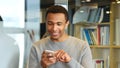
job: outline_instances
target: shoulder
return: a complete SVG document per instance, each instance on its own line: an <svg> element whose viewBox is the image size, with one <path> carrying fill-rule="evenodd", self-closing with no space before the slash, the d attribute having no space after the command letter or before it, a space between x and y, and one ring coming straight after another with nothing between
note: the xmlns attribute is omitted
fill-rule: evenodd
<svg viewBox="0 0 120 68"><path fill-rule="evenodd" d="M39 46L42 45L40 46L44 45L49 42L49 37L48 37L41 39L33 43L33 46Z"/></svg>
<svg viewBox="0 0 120 68"><path fill-rule="evenodd" d="M49 44L50 40L50 38L48 37L41 39L33 43L31 49L31 53L35 53L39 55L48 47L47 44Z"/></svg>
<svg viewBox="0 0 120 68"><path fill-rule="evenodd" d="M82 40L78 38L71 36L70 37L70 41L75 44L78 45L80 45L81 48L81 46L84 47L89 47L89 43L88 45L87 41Z"/></svg>
<svg viewBox="0 0 120 68"><path fill-rule="evenodd" d="M70 35L70 40L76 43L81 43L82 44L87 43L87 42L81 39L71 36Z"/></svg>

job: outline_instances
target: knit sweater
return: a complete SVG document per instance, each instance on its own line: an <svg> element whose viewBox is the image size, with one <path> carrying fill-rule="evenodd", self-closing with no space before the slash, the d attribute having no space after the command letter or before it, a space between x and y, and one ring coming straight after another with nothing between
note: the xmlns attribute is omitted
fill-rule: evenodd
<svg viewBox="0 0 120 68"><path fill-rule="evenodd" d="M28 63L29 68L42 68L40 64L42 63L40 63L41 59L41 55L44 50L52 50L54 51L62 49L63 50L68 53L71 57L72 58L70 62L66 63L60 62L58 62L48 67L49 68L93 68L92 59L91 51L89 46L87 42L84 41L74 37L70 36L69 37L69 38L62 42L53 42L50 38L50 37L45 38L38 41L34 43L34 44L31 49L29 61L29 65Z"/></svg>

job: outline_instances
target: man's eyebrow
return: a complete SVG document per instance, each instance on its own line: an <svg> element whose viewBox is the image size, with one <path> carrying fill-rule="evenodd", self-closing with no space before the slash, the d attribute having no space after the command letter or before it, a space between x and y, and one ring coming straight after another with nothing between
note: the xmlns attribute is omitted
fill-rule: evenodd
<svg viewBox="0 0 120 68"><path fill-rule="evenodd" d="M46 21L49 22L53 22L51 21Z"/></svg>
<svg viewBox="0 0 120 68"><path fill-rule="evenodd" d="M59 23L63 23L61 22L56 22Z"/></svg>
<svg viewBox="0 0 120 68"><path fill-rule="evenodd" d="M48 21L45 23L52 23L52 21Z"/></svg>

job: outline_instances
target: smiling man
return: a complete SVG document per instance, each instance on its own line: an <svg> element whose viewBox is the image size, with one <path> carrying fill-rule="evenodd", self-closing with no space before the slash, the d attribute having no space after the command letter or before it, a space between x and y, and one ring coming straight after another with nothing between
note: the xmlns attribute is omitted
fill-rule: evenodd
<svg viewBox="0 0 120 68"><path fill-rule="evenodd" d="M46 22L47 26L46 24L48 32L49 33L51 37L50 36L51 40L61 42L59 41L63 41L68 38L68 36L65 32L65 28L68 26L69 22L68 20L63 13L48 13L46 18ZM57 11L57 10L56 9L56 11Z"/></svg>
<svg viewBox="0 0 120 68"><path fill-rule="evenodd" d="M31 49L31 51L29 61L29 68L93 68L92 59L91 51L89 46L87 42L84 41L74 37L68 35L65 31L69 24L68 15L68 13L66 9L61 6L56 5L54 6L49 7L46 13L46 25L47 31L49 34L49 36L38 41L34 43Z"/></svg>

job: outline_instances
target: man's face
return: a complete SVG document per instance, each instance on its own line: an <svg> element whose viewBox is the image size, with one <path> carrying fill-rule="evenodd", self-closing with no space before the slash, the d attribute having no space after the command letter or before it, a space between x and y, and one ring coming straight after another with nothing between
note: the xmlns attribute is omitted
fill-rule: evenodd
<svg viewBox="0 0 120 68"><path fill-rule="evenodd" d="M46 18L46 22L47 30L50 35L52 40L59 40L65 37L63 37L65 34L65 29L68 25L69 23L66 21L65 16L63 13L49 13Z"/></svg>

